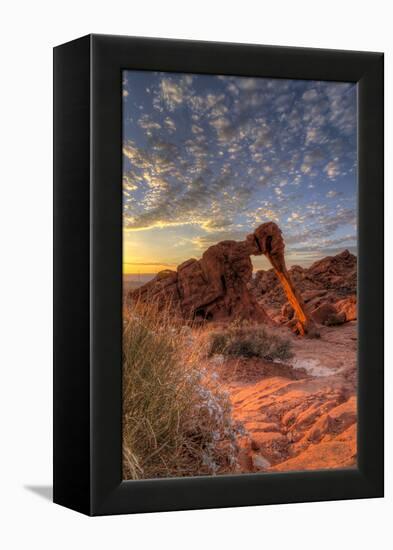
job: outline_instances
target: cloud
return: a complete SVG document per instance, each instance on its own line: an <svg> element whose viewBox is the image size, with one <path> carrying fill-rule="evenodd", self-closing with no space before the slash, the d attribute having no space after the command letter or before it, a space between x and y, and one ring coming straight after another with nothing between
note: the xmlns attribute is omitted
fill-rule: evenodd
<svg viewBox="0 0 393 550"><path fill-rule="evenodd" d="M191 129L192 133L195 134L203 134L204 132L203 128L195 124L192 124Z"/></svg>
<svg viewBox="0 0 393 550"><path fill-rule="evenodd" d="M309 163L305 163L305 162L301 165L300 169L302 173L306 175L311 173L312 167Z"/></svg>
<svg viewBox="0 0 393 550"><path fill-rule="evenodd" d="M238 230L234 229L233 231L218 232L214 233L213 232L206 235L199 236L192 239L192 243L198 250L203 251L209 247L214 245L221 241L228 240L240 241L244 240L248 232L244 230Z"/></svg>
<svg viewBox="0 0 393 550"><path fill-rule="evenodd" d="M324 170L329 178L331 179L335 179L340 173L339 167L337 159L336 159L332 161L331 161L325 166Z"/></svg>
<svg viewBox="0 0 393 550"><path fill-rule="evenodd" d="M164 124L165 126L169 131L171 133L176 131L176 125L173 119L168 116L164 118Z"/></svg>
<svg viewBox="0 0 393 550"><path fill-rule="evenodd" d="M287 218L287 222L291 223L292 222L298 222L296 223L302 222L300 223L304 222L305 218L305 216L300 214L296 212L292 212L290 216L290 217Z"/></svg>
<svg viewBox="0 0 393 550"><path fill-rule="evenodd" d="M138 187L134 178L131 177L130 174L124 174L123 177L123 190L127 192L128 191L133 191L137 189Z"/></svg>
<svg viewBox="0 0 393 550"><path fill-rule="evenodd" d="M271 205L267 200L264 205L249 211L246 215L250 230L257 226L265 222L270 221L280 222L280 217L278 213Z"/></svg>
<svg viewBox="0 0 393 550"><path fill-rule="evenodd" d="M346 235L347 236L331 239L322 239L318 242L309 244L304 246L295 246L290 248L294 252L309 252L316 251L320 252L324 250L326 254L328 250L337 250L349 247L354 248L356 245L356 234Z"/></svg>
<svg viewBox="0 0 393 550"><path fill-rule="evenodd" d="M138 121L138 125L143 129L147 131L147 135L151 135L151 130L160 130L162 125L157 122L152 120L147 114L145 114L140 117Z"/></svg>
<svg viewBox="0 0 393 550"><path fill-rule="evenodd" d="M238 86L241 90L245 90L247 91L252 90L256 90L258 87L258 79L256 78L252 78L248 77L244 78L239 77L237 81Z"/></svg>
<svg viewBox="0 0 393 550"><path fill-rule="evenodd" d="M336 239L342 237L334 237L336 231L343 227L352 226L354 229L356 225L356 213L354 208L338 208L334 210L328 209L326 205L316 204L312 204L307 207L304 215L304 219L307 223L304 230L292 232L290 227L283 226L283 230L285 234L285 242L295 249L306 248L315 248L323 250L328 244L328 239Z"/></svg>
<svg viewBox="0 0 393 550"><path fill-rule="evenodd" d="M161 82L161 88L162 96L163 100L170 111L173 111L177 107L183 102L183 90L181 86L169 79L163 78Z"/></svg>
<svg viewBox="0 0 393 550"><path fill-rule="evenodd" d="M306 101L312 101L317 99L318 97L318 92L314 89L310 89L303 93L302 98Z"/></svg>
<svg viewBox="0 0 393 550"><path fill-rule="evenodd" d="M339 196L343 193L339 193L339 192L335 190L331 190L326 194L326 198L333 198L337 196Z"/></svg>
<svg viewBox="0 0 393 550"><path fill-rule="evenodd" d="M169 227L176 228L179 236L192 233L194 241L200 245L249 233L257 225L271 219L278 222L285 232L291 246L327 246L327 239L340 238L336 235L356 223L354 212L356 177L356 88L351 84L224 76L179 74L129 71L123 89L129 93L128 101L124 103L125 138L123 152L124 225L129 232ZM323 187L335 181L335 190ZM341 204L352 208L342 209Z"/></svg>
<svg viewBox="0 0 393 550"><path fill-rule="evenodd" d="M126 143L123 150L125 158L131 165L130 172L124 171L129 186L136 178L140 178L139 201L130 207L124 219L126 229L140 230L152 228L195 224L207 231L228 226L228 216L234 217L240 208L244 208L253 191L252 187L235 183L230 169L223 167L219 175L213 176L208 167L208 150L203 146L193 142L186 144L188 159L187 163L182 163L179 159L179 149L170 143L152 140L149 149L138 148L132 141ZM137 170L133 177L129 175L132 170Z"/></svg>

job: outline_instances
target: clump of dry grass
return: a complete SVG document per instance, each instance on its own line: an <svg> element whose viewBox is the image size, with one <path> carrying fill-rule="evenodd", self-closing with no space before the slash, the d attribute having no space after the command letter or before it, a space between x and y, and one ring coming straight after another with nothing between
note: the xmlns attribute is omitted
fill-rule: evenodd
<svg viewBox="0 0 393 550"><path fill-rule="evenodd" d="M237 427L232 421L229 397L203 367L206 350L202 333L198 333L197 329L185 325L174 317L170 307L159 307L153 304L137 303L124 313L123 346L123 479L138 479L177 476L185 476L224 473L234 469L238 450L236 445Z"/></svg>
<svg viewBox="0 0 393 550"><path fill-rule="evenodd" d="M289 359L294 356L291 350L292 346L290 340L277 335L258 325L252 325L245 323L233 323L226 328L212 332L210 338L209 355L220 354L235 357L257 357L268 360L280 360L284 361Z"/></svg>

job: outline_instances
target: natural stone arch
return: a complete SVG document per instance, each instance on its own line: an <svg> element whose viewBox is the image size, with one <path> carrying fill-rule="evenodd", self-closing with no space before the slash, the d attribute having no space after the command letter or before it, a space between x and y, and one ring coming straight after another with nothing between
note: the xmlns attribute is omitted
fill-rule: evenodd
<svg viewBox="0 0 393 550"><path fill-rule="evenodd" d="M282 285L288 299L294 310L293 329L299 334L315 335L316 331L314 323L306 311L302 298L292 283L285 264L284 251L285 246L280 229L273 221L261 225L243 241L222 241L208 248L203 254L200 260L191 259L179 265L176 271L168 270L159 273L153 280L131 293L131 300L155 301L162 305L169 303L183 318L212 321L225 321L235 319L245 319L263 323L272 322L250 289L252 281L252 264L250 256L263 254L267 257Z"/></svg>
<svg viewBox="0 0 393 550"><path fill-rule="evenodd" d="M294 311L294 327L295 331L302 335L306 334L313 335L317 334L316 326L307 311L301 296L297 291L289 275L286 265L284 253L285 245L280 228L273 222L269 222L259 226L252 235L249 235L246 240L249 244L252 255L265 255L271 264Z"/></svg>

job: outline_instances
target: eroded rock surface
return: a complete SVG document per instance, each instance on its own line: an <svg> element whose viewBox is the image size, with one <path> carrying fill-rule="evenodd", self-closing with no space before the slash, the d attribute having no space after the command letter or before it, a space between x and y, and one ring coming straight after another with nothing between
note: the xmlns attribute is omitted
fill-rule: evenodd
<svg viewBox="0 0 393 550"><path fill-rule="evenodd" d="M228 362L224 367L223 383L231 395L234 418L245 426L246 433L240 441L239 471L247 472L266 471L283 471L334 468L355 467L357 457L356 346L356 323L349 323L343 327L322 327L321 339L293 340L296 358L291 367L283 364L270 365L260 359L244 359L233 375L234 365Z"/></svg>
<svg viewBox="0 0 393 550"><path fill-rule="evenodd" d="M283 471L328 468L348 467L356 465L356 398L350 383L344 377L336 375L325 379L312 378L299 380L292 380L282 377L263 379L257 384L240 386L231 390L235 419L244 423L247 434L240 443L241 449L240 463L245 471L271 470L279 470Z"/></svg>

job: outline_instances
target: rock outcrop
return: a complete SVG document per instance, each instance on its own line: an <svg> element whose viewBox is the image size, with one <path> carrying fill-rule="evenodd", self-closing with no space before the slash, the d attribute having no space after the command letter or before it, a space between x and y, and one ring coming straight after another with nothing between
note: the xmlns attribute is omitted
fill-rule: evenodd
<svg viewBox="0 0 393 550"><path fill-rule="evenodd" d="M283 471L355 467L357 452L356 438L357 416L356 398L350 384L343 377L337 376L323 379L313 378L293 380L278 376L259 380L253 385L231 387L231 394L234 418L243 423L247 434L240 442L239 470L248 472L265 471Z"/></svg>
<svg viewBox="0 0 393 550"><path fill-rule="evenodd" d="M319 324L333 325L357 319L356 295L357 279L357 258L347 250L335 256L330 256L317 261L308 268L293 265L289 270L289 276L295 286L312 318ZM294 312L292 305L288 299L276 274L274 269L257 271L252 283L252 290L258 301L265 309L270 316L278 322L285 323L291 322Z"/></svg>
<svg viewBox="0 0 393 550"><path fill-rule="evenodd" d="M357 389L357 331L356 326L347 324L338 330L334 327L321 327L321 339L293 340L293 349L295 357L289 365L278 363L269 364L260 358L242 358L235 372L232 364L224 364L219 371L224 385L230 393L233 407L233 418L244 424L245 436L239 442L241 450L239 463L241 471L280 471L351 467L356 465L357 448Z"/></svg>
<svg viewBox="0 0 393 550"><path fill-rule="evenodd" d="M130 294L132 300L155 301L160 305L169 304L186 319L221 321L221 320L244 319L269 323L270 319L263 306L252 291L252 264L250 256L266 255L272 265L275 276L282 286L283 291L294 312L291 321L291 326L296 333L303 335L307 333L311 335L315 334L315 325L305 308L302 298L292 281L285 264L284 251L285 246L280 229L275 223L269 222L261 225L243 241L223 241L208 248L203 254L201 260L191 259L178 266L176 271L168 270L160 272L154 279Z"/></svg>

